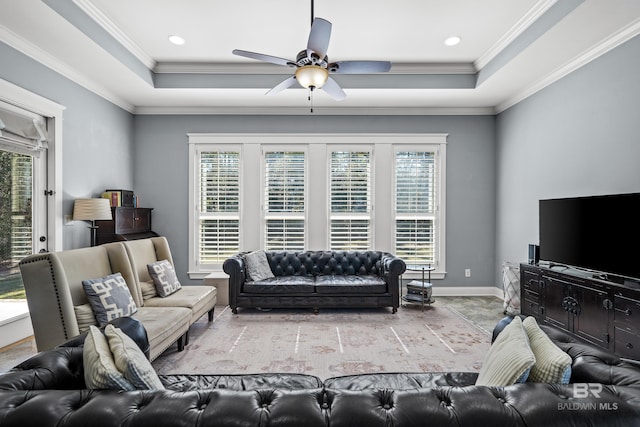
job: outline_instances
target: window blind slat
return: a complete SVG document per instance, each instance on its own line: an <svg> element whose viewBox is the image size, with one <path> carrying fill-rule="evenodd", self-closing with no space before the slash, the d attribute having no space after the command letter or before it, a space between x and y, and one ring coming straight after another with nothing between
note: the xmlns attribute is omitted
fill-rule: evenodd
<svg viewBox="0 0 640 427"><path fill-rule="evenodd" d="M396 255L402 258L409 264L416 264L420 265L436 263L436 241L434 233L434 217L436 209L435 153L428 151L400 151L395 153L395 192L396 196L395 205L396 218L395 225L395 249Z"/></svg>
<svg viewBox="0 0 640 427"><path fill-rule="evenodd" d="M330 246L332 250L366 250L371 249L371 223L370 219L371 211L371 176L370 161L371 153L367 151L335 151L331 153L330 168L330 189L331 193L330 200Z"/></svg>
<svg viewBox="0 0 640 427"><path fill-rule="evenodd" d="M239 216L240 182L239 177L240 153L232 151L213 151L199 153L199 182L200 208L199 215L200 219L198 249L198 264L221 264L229 257L239 252Z"/></svg>
<svg viewBox="0 0 640 427"><path fill-rule="evenodd" d="M304 250L305 242L305 223L304 219L305 201L305 152L298 152L276 151L272 152L265 152L264 158L265 166L265 186L264 190L265 204L264 214L265 218L265 248L269 250Z"/></svg>

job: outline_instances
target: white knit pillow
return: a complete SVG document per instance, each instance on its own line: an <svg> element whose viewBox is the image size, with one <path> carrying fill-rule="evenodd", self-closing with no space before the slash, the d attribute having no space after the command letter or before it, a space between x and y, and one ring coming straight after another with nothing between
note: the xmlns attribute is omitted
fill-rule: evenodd
<svg viewBox="0 0 640 427"><path fill-rule="evenodd" d="M527 334L523 327L521 318L516 316L509 325L504 328L491 346L485 358L477 379L476 385L494 386L505 386L525 381L529 371L536 362L536 358L529 345Z"/></svg>
<svg viewBox="0 0 640 427"><path fill-rule="evenodd" d="M151 363L133 340L127 335L119 329L110 324L105 327L105 334L107 338L109 347L112 353L114 361L116 367L129 382L138 389L148 389L152 390L165 389Z"/></svg>
<svg viewBox="0 0 640 427"><path fill-rule="evenodd" d="M536 363L532 368L527 382L538 382L562 384L568 384L570 379L571 373L572 358L558 347L548 336L545 332L541 330L534 317L529 316L522 322L529 339L530 345L536 359Z"/></svg>
<svg viewBox="0 0 640 427"><path fill-rule="evenodd" d="M99 329L94 326L90 326L89 331L84 341L83 354L84 377L87 388L92 389L98 389L135 390L135 388L122 374L116 367L107 339Z"/></svg>

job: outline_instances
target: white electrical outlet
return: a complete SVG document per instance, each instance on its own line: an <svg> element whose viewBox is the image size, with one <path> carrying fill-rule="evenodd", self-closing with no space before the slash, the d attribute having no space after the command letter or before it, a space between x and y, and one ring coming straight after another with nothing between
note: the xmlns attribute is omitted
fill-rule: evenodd
<svg viewBox="0 0 640 427"><path fill-rule="evenodd" d="M465 268L465 277L471 277L471 270L467 268L466 270Z"/></svg>

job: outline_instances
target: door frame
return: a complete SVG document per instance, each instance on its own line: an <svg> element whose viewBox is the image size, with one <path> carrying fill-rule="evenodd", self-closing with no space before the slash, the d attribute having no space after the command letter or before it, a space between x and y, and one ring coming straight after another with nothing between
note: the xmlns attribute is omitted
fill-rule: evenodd
<svg viewBox="0 0 640 427"><path fill-rule="evenodd" d="M54 128L49 133L52 137L48 147L46 159L47 166L46 189L38 189L38 185L34 186L34 191L50 192L50 195L46 196L47 222L46 226L48 237L44 244L38 241L38 236L34 235L34 253L43 248L49 251L59 251L63 249L63 212L62 169L62 120L65 107L48 99L13 84L0 78L0 100L32 112L39 114L47 118L49 125Z"/></svg>

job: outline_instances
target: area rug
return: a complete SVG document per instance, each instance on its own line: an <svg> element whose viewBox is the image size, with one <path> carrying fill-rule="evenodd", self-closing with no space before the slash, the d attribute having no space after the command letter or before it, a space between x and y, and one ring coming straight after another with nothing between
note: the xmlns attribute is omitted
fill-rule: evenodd
<svg viewBox="0 0 640 427"><path fill-rule="evenodd" d="M215 321L209 323L205 317L191 326L189 344L181 353L172 347L152 363L159 374L242 374L271 372L306 373L325 379L329 377L364 373L395 372L479 371L490 344L490 334L448 307L431 306L422 311L421 307L401 307L395 315L388 309L323 309L317 315L309 310L290 310L276 309L269 311L242 309L235 316L228 307L216 307Z"/></svg>

